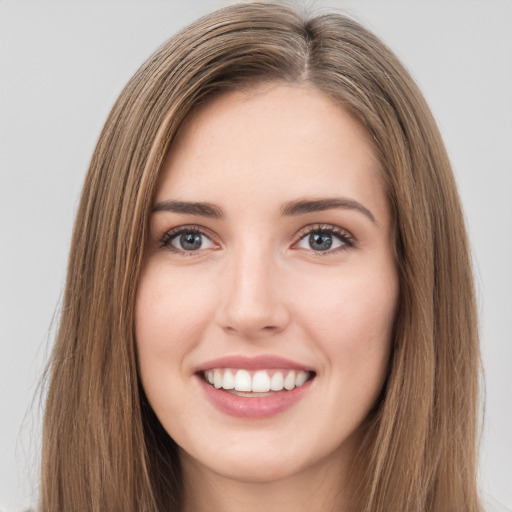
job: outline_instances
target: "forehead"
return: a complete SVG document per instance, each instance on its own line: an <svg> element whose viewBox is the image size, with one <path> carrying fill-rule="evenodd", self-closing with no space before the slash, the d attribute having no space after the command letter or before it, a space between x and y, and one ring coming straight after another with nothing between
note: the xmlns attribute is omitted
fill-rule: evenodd
<svg viewBox="0 0 512 512"><path fill-rule="evenodd" d="M253 91L225 93L208 101L186 119L171 147L164 163L156 199L166 199L169 194L181 199L213 201L236 195L264 195L269 202L273 199L290 200L300 196L323 195L349 195L355 199L373 202L382 201L384 192L379 176L380 167L371 138L362 124L325 94L310 86L296 86L276 84Z"/></svg>

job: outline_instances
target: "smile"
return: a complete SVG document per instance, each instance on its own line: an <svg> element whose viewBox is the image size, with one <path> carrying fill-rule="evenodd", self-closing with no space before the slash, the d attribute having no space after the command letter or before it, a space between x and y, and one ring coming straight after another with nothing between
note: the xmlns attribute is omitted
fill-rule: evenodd
<svg viewBox="0 0 512 512"><path fill-rule="evenodd" d="M309 367L282 357L271 355L262 355L257 357L229 356L210 361L196 369L195 377L206 399L215 409L223 414L245 419L261 419L270 418L285 411L299 403L305 396L311 392L316 380L316 371Z"/></svg>
<svg viewBox="0 0 512 512"><path fill-rule="evenodd" d="M301 370L277 369L261 369L256 371L252 370L227 368L215 368L203 372L204 379L215 388L230 391L235 394L242 393L238 396L261 396L261 393L277 392L285 390L290 391L296 387L300 387L312 377L312 372Z"/></svg>

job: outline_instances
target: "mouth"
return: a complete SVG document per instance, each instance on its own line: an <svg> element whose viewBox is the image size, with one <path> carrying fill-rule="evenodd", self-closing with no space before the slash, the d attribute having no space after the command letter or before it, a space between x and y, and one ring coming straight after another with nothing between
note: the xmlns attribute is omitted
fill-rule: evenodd
<svg viewBox="0 0 512 512"><path fill-rule="evenodd" d="M207 370L199 372L200 377L211 386L216 389L225 391L233 395L237 396L253 398L272 396L278 393L286 393L302 386L307 382L314 378L315 372L297 369L264 369L252 370L241 368L212 368Z"/></svg>
<svg viewBox="0 0 512 512"><path fill-rule="evenodd" d="M316 372L306 366L287 359L272 355L262 355L254 357L239 356L233 355L211 361L196 369L195 377L207 401L220 413L246 420L269 419L284 412L299 403L312 392L316 379Z"/></svg>

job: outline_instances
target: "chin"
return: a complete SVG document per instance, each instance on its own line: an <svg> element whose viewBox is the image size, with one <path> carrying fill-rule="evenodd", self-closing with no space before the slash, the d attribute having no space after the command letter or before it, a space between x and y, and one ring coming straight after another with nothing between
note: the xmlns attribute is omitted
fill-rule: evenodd
<svg viewBox="0 0 512 512"><path fill-rule="evenodd" d="M189 468L194 471L201 470L214 473L226 479L246 483L268 483L286 479L301 473L307 474L308 470L315 467L323 461L334 460L337 453L344 451L345 447L315 446L305 440L292 442L288 435L278 441L270 440L266 442L240 443L240 445L232 445L221 451L214 451L207 449L198 455L191 455L184 450L180 450L180 457L185 468ZM309 445L309 449L303 448Z"/></svg>

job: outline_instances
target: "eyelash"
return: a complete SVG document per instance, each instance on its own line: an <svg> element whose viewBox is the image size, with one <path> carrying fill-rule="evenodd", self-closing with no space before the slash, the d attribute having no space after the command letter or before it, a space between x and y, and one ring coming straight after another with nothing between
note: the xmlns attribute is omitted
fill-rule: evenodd
<svg viewBox="0 0 512 512"><path fill-rule="evenodd" d="M175 228L168 231L164 234L161 240L161 248L165 248L171 251L180 254L187 255L193 255L200 251L187 251L181 250L171 245L172 241L179 236L184 234L188 234L201 235L209 239L213 238L211 234L197 226L182 226Z"/></svg>
<svg viewBox="0 0 512 512"><path fill-rule="evenodd" d="M300 230L298 234L298 240L292 245L295 246L307 237L313 234L328 235L341 241L343 244L336 248L323 251L316 251L309 249L316 255L325 256L334 254L354 247L355 241L353 237L346 231L333 225L323 224L317 224L308 226ZM162 238L160 247L182 255L191 256L197 254L201 250L193 251L189 251L181 250L171 245L172 241L181 235L186 234L201 235L211 240L213 237L209 232L197 226L181 226L170 230L165 233Z"/></svg>
<svg viewBox="0 0 512 512"><path fill-rule="evenodd" d="M311 250L315 255L324 256L332 255L349 249L355 246L355 241L352 235L350 235L347 231L332 225L326 224L318 224L314 225L311 225L304 228L299 232L299 240L293 244L297 244L309 236L313 234L328 235L334 238L338 238L342 243L339 247L322 251L317 251Z"/></svg>

